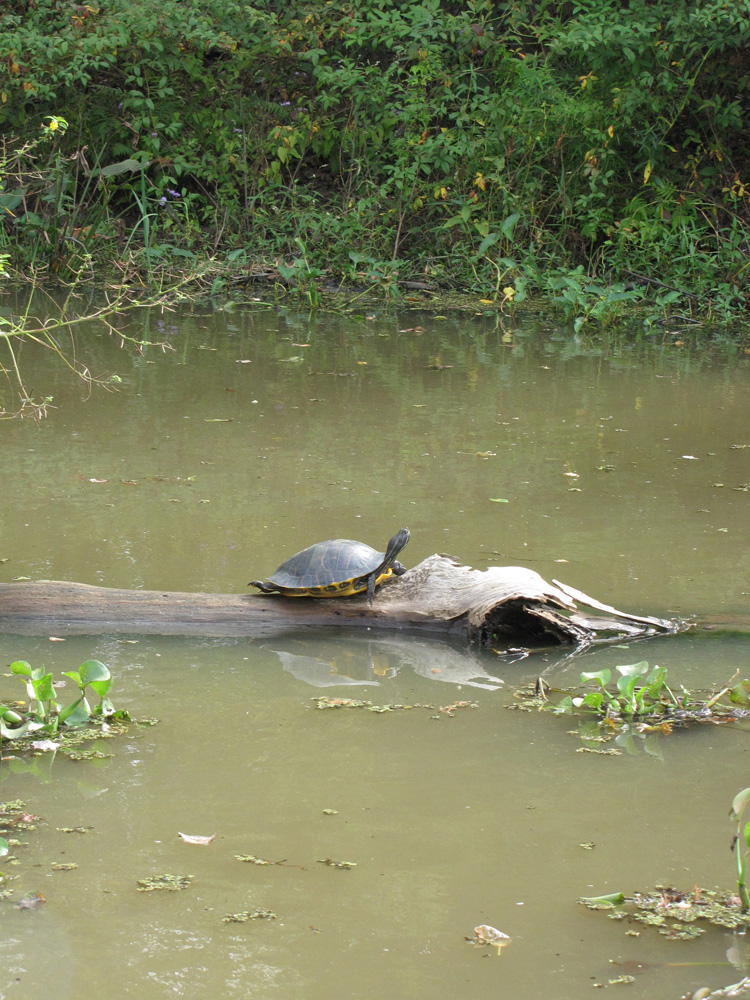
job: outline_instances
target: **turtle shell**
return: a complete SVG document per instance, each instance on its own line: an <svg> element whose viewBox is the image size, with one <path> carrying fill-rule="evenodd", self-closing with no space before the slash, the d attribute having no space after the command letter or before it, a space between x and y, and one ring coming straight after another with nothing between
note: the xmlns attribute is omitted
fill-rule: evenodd
<svg viewBox="0 0 750 1000"><path fill-rule="evenodd" d="M267 593L277 591L290 596L344 596L372 589L394 573L399 574L405 571L395 558L409 540L409 530L404 528L391 539L385 552L378 551L363 542L347 539L336 539L317 543L297 553L284 562L266 581L251 581L252 585Z"/></svg>

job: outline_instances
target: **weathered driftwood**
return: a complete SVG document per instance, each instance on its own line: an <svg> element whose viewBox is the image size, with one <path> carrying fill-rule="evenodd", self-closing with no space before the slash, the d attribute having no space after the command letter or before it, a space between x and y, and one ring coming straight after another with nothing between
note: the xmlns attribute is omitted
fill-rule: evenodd
<svg viewBox="0 0 750 1000"><path fill-rule="evenodd" d="M0 583L0 632L31 635L140 634L264 638L308 630L367 630L373 633L402 632L426 636L442 636L501 649L558 644L587 645L616 638L639 637L680 630L680 623L622 613L559 583L549 584L533 571L517 567L474 570L449 557L435 555L378 588L372 609L364 596L318 599L259 595L209 594L112 589L59 581ZM583 611L578 605L586 605L599 614Z"/></svg>

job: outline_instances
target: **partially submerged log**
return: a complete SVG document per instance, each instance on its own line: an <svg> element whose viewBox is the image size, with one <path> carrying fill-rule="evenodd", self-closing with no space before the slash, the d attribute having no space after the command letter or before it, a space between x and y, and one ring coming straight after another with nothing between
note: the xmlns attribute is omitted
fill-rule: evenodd
<svg viewBox="0 0 750 1000"><path fill-rule="evenodd" d="M426 636L441 636L497 649L530 648L553 644L583 645L681 631L679 622L622 613L560 583L550 584L532 570L516 567L474 570L447 556L433 555L401 576L392 578L378 589L372 609L364 596L318 599L260 595L209 594L113 589L59 581L0 583L0 632L30 635L118 634L264 638L313 630L366 630L373 633L402 632Z"/></svg>

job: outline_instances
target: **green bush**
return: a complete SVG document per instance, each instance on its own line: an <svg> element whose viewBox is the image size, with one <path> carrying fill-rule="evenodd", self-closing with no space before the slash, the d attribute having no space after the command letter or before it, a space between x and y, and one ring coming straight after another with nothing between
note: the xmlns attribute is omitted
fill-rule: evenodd
<svg viewBox="0 0 750 1000"><path fill-rule="evenodd" d="M502 281L532 290L582 266L587 280L612 284L632 281L652 300L669 286L683 309L730 311L745 304L743 260L749 251L750 155L742 113L750 81L750 2L746 0L674 0L499 2L349 0L247 3L235 0L102 0L99 6L9 2L0 16L0 127L16 151L36 136L43 115L61 115L71 128L43 150L19 157L0 190L6 212L2 237L20 264L44 262L59 271L75 255L98 248L97 260L142 248L150 265L165 248L204 252L244 246L252 258L291 264L301 238L311 267L352 275L351 253L453 281L487 296Z"/></svg>

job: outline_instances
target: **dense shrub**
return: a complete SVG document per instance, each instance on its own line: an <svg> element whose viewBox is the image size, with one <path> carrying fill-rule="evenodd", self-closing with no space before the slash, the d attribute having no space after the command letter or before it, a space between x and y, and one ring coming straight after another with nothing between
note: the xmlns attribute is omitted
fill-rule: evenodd
<svg viewBox="0 0 750 1000"><path fill-rule="evenodd" d="M582 264L587 280L661 282L729 309L745 301L741 280L750 223L749 137L750 3L746 0L598 0L529 2L376 0L247 3L236 0L103 0L97 6L54 0L10 1L0 15L0 126L6 137L4 190L5 240L21 259L48 260L99 239L114 247L244 248L253 258L294 257L301 237L309 255L343 273L380 274L406 267L484 290L525 281L548 286ZM23 152L45 115L60 115L71 125L55 142Z"/></svg>

